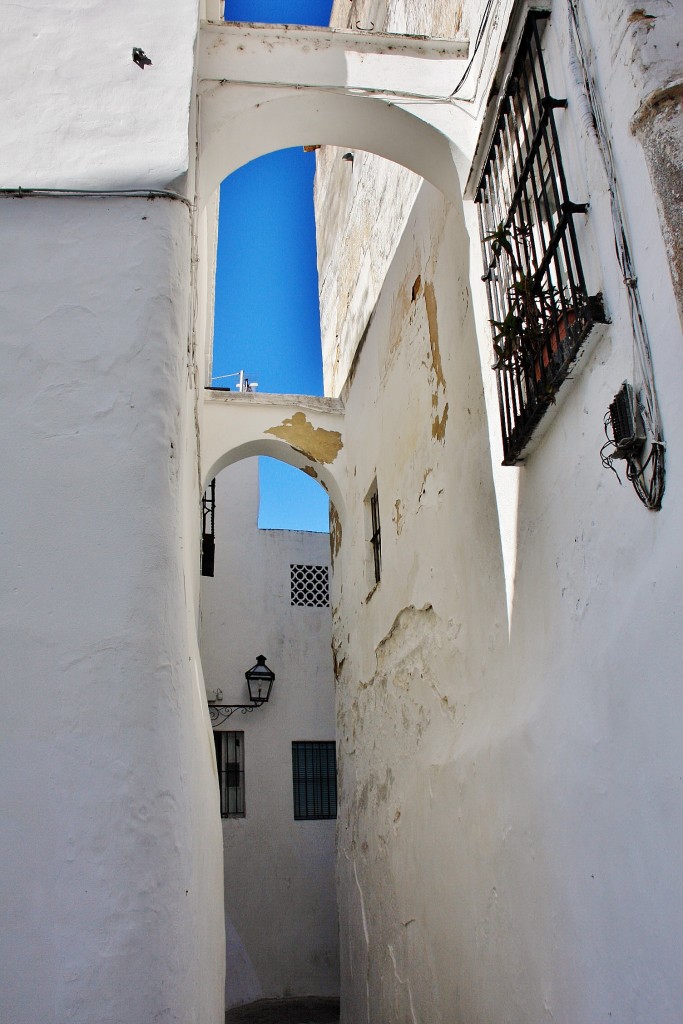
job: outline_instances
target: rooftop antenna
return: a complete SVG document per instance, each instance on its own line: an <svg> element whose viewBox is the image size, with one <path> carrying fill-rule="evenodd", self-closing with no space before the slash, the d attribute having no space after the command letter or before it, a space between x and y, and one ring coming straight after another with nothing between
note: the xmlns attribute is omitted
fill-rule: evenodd
<svg viewBox="0 0 683 1024"><path fill-rule="evenodd" d="M212 376L211 380L212 386L215 381L224 380L229 378L238 377L238 381L235 391L242 393L254 392L259 386L258 382L251 381L245 375L245 371L241 370L234 373L218 376Z"/></svg>

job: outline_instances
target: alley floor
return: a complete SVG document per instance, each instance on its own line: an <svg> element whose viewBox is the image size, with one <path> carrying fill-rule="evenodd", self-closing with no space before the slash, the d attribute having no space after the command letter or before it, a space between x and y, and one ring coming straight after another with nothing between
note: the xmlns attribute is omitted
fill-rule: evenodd
<svg viewBox="0 0 683 1024"><path fill-rule="evenodd" d="M253 1003L232 1008L225 1013L225 1024L339 1024L339 999L326 997L303 997L305 998L265 999Z"/></svg>

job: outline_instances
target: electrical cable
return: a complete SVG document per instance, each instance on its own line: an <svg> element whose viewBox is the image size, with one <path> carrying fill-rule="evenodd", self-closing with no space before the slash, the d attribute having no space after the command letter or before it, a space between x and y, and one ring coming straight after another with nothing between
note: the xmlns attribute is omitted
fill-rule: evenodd
<svg viewBox="0 0 683 1024"><path fill-rule="evenodd" d="M169 190L149 189L88 189L31 187L25 188L20 186L14 188L4 187L0 189L0 197L5 198L51 197L62 198L144 198L151 201L160 198L183 202L191 211L196 207L191 200L180 194Z"/></svg>
<svg viewBox="0 0 683 1024"><path fill-rule="evenodd" d="M616 171L611 142L602 105L590 67L590 61L582 35L579 19L578 0L568 0L569 30L575 37L575 49L583 80L583 86L590 110L608 185L616 255L627 291L633 341L634 371L634 384L638 382L638 405L649 439L650 447L647 459L639 465L634 457L627 458L627 475L641 501L651 510L660 510L665 486L665 444L655 383L650 342L629 242L620 188ZM649 470L649 480L646 480L645 469Z"/></svg>
<svg viewBox="0 0 683 1024"><path fill-rule="evenodd" d="M493 8L493 0L487 0L486 6L477 33L471 56L465 69L459 81L449 96L454 98L466 81L472 68L476 56L483 40L485 31Z"/></svg>

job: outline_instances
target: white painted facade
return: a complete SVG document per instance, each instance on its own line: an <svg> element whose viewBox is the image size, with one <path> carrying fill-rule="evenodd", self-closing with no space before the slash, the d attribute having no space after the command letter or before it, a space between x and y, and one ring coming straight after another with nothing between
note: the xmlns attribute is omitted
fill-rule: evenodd
<svg viewBox="0 0 683 1024"><path fill-rule="evenodd" d="M224 1010L223 868L214 753L197 644L199 512L194 341L203 320L194 311L196 233L190 160L194 62L199 10L196 0L168 4L61 0L3 8L1 189L42 189L42 193L0 193L3 264L0 303L5 358L2 379L3 482L0 628L2 632L2 899L0 1017L6 1023L220 1024ZM142 70L131 59L136 46L153 61Z"/></svg>
<svg viewBox="0 0 683 1024"><path fill-rule="evenodd" d="M335 562L335 623L341 791L338 862L344 1021L482 1022L487 1021L679 1021L683 996L678 955L683 943L678 862L683 835L680 807L681 627L681 329L670 267L675 251L664 246L649 168L630 121L650 92L682 78L666 56L681 36L681 6L655 5L645 23L629 4L604 5L580 4L594 46L596 74L608 113L666 425L668 472L663 511L649 512L600 465L604 412L633 365L626 293L616 261L604 176L594 140L582 122L579 90L567 65L566 4L555 4L545 39L547 67L570 106L558 116L566 165L577 198L591 198L581 240L590 291L603 291L612 322L568 383L543 439L523 467L503 467L496 386L474 203L453 204L417 177L364 152L343 161L344 148L319 153L316 192L325 386L345 403L344 442L349 471L343 541ZM355 3L352 16L383 31L433 32L431 20L453 5L414 5ZM363 499L376 476L382 524L382 578L376 589L364 570ZM492 75L475 64L466 96L478 80L473 112L480 124ZM488 67L496 61L508 5L498 5L500 20L485 46ZM673 102L662 152L681 152ZM463 5L463 21L473 39L484 5ZM333 13L345 25L349 5L338 2Z"/></svg>
<svg viewBox="0 0 683 1024"><path fill-rule="evenodd" d="M667 485L661 512L649 512L600 465L604 413L633 364L627 293L615 258L609 196L570 44L567 4L554 0L544 43L549 76L569 104L557 117L567 174L577 198L591 200L579 239L591 290L602 290L611 322L561 393L542 440L523 466L505 469L472 181L522 5L497 2L474 54L484 1L336 0L332 31L219 26L220 3L129 1L53 0L3 11L1 187L4 459L1 629L3 640L2 851L3 906L1 1018L15 1024L219 1023L224 1008L223 866L212 739L197 641L201 493L210 474L246 454L274 454L317 475L335 497L333 617L341 778L338 867L344 1021L566 1021L679 1022L681 1005L680 776L680 506L682 495L680 166L681 114L681 4L578 1L581 23L607 126L652 354L666 441ZM323 349L328 405L293 400L248 410L248 430L202 390L210 360L217 185L228 172L269 149L317 143L344 148L321 151L317 184ZM366 495L376 477L382 525L383 576L376 588L367 577ZM465 69L467 40L473 68L459 94L449 96ZM132 61L136 46L153 62L142 69Z"/></svg>
<svg viewBox="0 0 683 1024"><path fill-rule="evenodd" d="M244 673L262 652L276 677L268 704L250 713L236 712L217 728L244 732L245 817L223 818L226 926L226 1007L265 998L312 995L334 996L339 994L339 961L335 874L335 819L294 820L291 742L335 740L335 706L330 607L291 605L291 565L329 566L329 534L258 529L258 460L251 459L225 469L216 480L216 537L215 576L201 579L201 654L209 700L221 689L221 703L245 703L248 699Z"/></svg>

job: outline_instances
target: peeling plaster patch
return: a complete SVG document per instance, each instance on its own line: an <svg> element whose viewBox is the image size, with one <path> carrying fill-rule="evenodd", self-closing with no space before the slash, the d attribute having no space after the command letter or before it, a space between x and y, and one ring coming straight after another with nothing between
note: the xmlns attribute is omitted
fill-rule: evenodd
<svg viewBox="0 0 683 1024"><path fill-rule="evenodd" d="M391 317L389 331L389 354L388 365L390 365L396 352L400 347L403 337L404 326L410 315L410 304L408 297L410 286L409 282L413 272L409 269L395 296L391 311ZM416 281L412 288L411 294L414 294Z"/></svg>
<svg viewBox="0 0 683 1024"><path fill-rule="evenodd" d="M438 496L435 492L435 488L430 485L430 478L434 472L431 467L424 471L420 492L418 498L417 514L423 508L433 508L437 506L438 500Z"/></svg>
<svg viewBox="0 0 683 1024"><path fill-rule="evenodd" d="M432 408L435 414L432 423L432 437L443 443L445 438L445 433L448 416L448 402L439 417L438 411L440 395L445 398L446 390L446 384L442 364L439 345L437 306L434 287L431 282L425 281L424 288L425 303L427 315L431 356L431 364L435 379L435 385L432 395Z"/></svg>
<svg viewBox="0 0 683 1024"><path fill-rule="evenodd" d="M334 505L330 502L329 515L330 555L333 568L335 560L341 548L342 540L342 527L338 514Z"/></svg>
<svg viewBox="0 0 683 1024"><path fill-rule="evenodd" d="M333 648L333 669L335 677L335 680L339 681L345 664L346 658L344 657L339 660L336 649Z"/></svg>
<svg viewBox="0 0 683 1024"><path fill-rule="evenodd" d="M437 307L434 287L431 282L425 282L424 289L425 301L427 313L429 329L429 337L432 361L432 367L435 374L437 385L442 388L445 394L446 389L446 385L442 367L439 344L437 313Z"/></svg>
<svg viewBox="0 0 683 1024"><path fill-rule="evenodd" d="M411 735L418 742L431 717L423 697L419 697L421 683L429 688L438 701L438 710L452 722L456 722L457 710L455 702L439 688L439 681L433 673L433 638L438 635L439 619L430 603L421 608L411 605L402 609L396 617L389 631L375 648L376 670L374 675L364 688L372 688L388 695L389 691L403 691L400 708L401 715L400 732L403 739ZM389 790L378 787L377 796L387 803L390 796ZM387 712L386 697L381 697L381 705ZM407 706L406 697L412 705L412 710ZM390 785L393 779L388 777L386 782ZM394 822L400 819L400 811Z"/></svg>
<svg viewBox="0 0 683 1024"><path fill-rule="evenodd" d="M655 15L648 14L641 8L640 8L633 11L629 16L627 20L627 24L640 23L645 23L648 30L653 27L653 23L656 19Z"/></svg>
<svg viewBox="0 0 683 1024"><path fill-rule="evenodd" d="M394 511L392 514L392 521L395 523L397 536L401 535L404 523L405 514L404 505L401 499L396 499L394 506Z"/></svg>
<svg viewBox="0 0 683 1024"><path fill-rule="evenodd" d="M314 479L318 481L318 475L316 471L310 466L302 467L302 472Z"/></svg>
<svg viewBox="0 0 683 1024"><path fill-rule="evenodd" d="M377 667L372 682L381 686L389 685L407 691L411 689L411 677L416 671L423 679L426 663L422 657L422 650L428 636L433 634L438 619L430 603L419 609L412 605L403 608L396 616L389 631L375 648L376 661Z"/></svg>
<svg viewBox="0 0 683 1024"><path fill-rule="evenodd" d="M327 430L323 428L315 428L303 412L297 412L290 418L283 420L281 425L266 429L264 433L271 434L286 442L294 449L314 461L326 464L333 463L343 446L340 432Z"/></svg>
<svg viewBox="0 0 683 1024"><path fill-rule="evenodd" d="M338 682L341 676L346 659L345 655L340 657L341 644L333 638L331 646L333 662L333 669L335 680Z"/></svg>
<svg viewBox="0 0 683 1024"><path fill-rule="evenodd" d="M443 442L445 437L445 431L448 418L449 404L446 402L441 417L436 416L432 423L432 437L437 440Z"/></svg>

